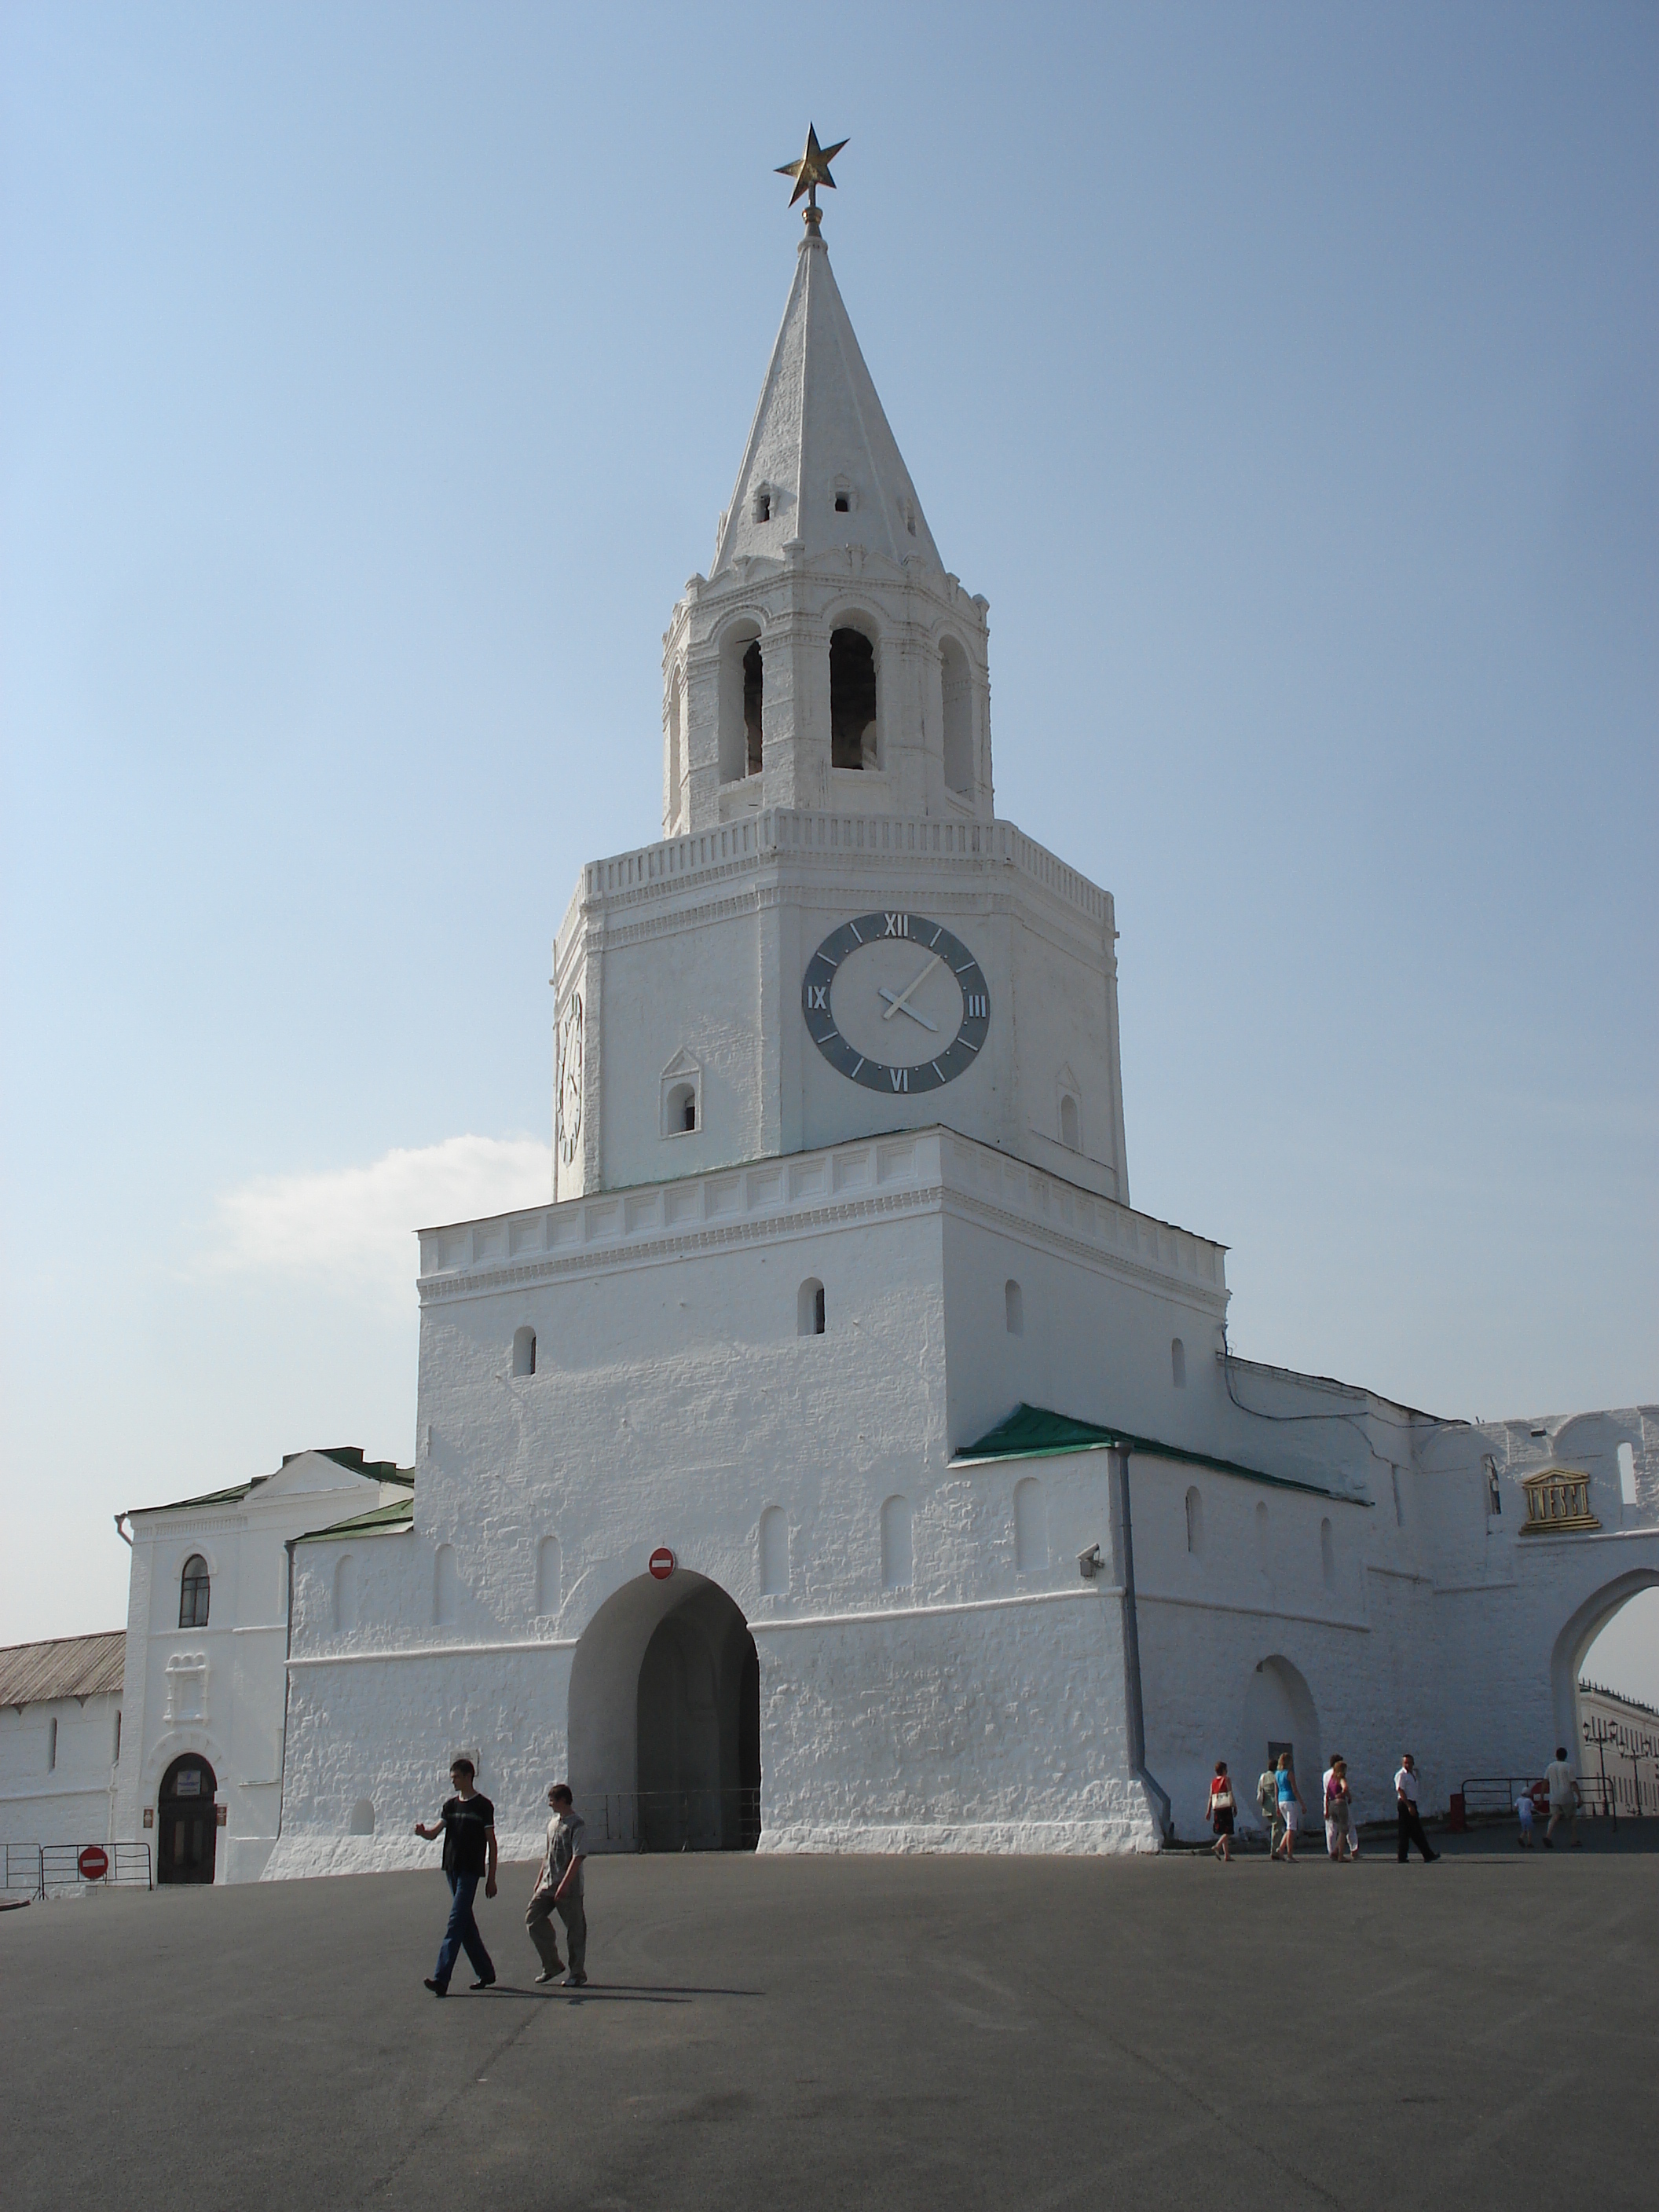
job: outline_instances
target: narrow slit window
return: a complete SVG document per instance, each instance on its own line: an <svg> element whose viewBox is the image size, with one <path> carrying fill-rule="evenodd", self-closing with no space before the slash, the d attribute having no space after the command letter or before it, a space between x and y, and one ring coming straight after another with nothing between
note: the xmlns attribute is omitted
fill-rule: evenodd
<svg viewBox="0 0 1659 2212"><path fill-rule="evenodd" d="M1185 1499L1187 1550L1194 1557L1202 1556L1204 1524L1202 1494L1195 1485L1188 1488Z"/></svg>
<svg viewBox="0 0 1659 2212"><path fill-rule="evenodd" d="M1170 1350L1172 1387L1183 1389L1186 1385L1186 1356L1183 1340L1177 1337L1172 1340Z"/></svg>
<svg viewBox="0 0 1659 2212"><path fill-rule="evenodd" d="M1023 1335L1024 1322L1022 1286L1016 1279L1009 1279L1005 1284L1005 1318L1006 1332L1014 1336Z"/></svg>
<svg viewBox="0 0 1659 2212"><path fill-rule="evenodd" d="M825 1334L826 1305L824 1285L816 1279L809 1279L801 1285L798 1297L798 1334L803 1337Z"/></svg>
<svg viewBox="0 0 1659 2212"><path fill-rule="evenodd" d="M746 756L746 773L750 775L761 773L763 757L763 662L759 640L750 642L743 659L743 692Z"/></svg>
<svg viewBox="0 0 1659 2212"><path fill-rule="evenodd" d="M911 1511L908 1500L897 1495L889 1498L882 1506L880 1516L881 1555L883 1587L890 1589L910 1588L913 1578L913 1554Z"/></svg>
<svg viewBox="0 0 1659 2212"><path fill-rule="evenodd" d="M556 1616L559 1611L562 1589L562 1552L557 1536L550 1535L544 1538L538 1547L537 1565L537 1613L542 1616Z"/></svg>
<svg viewBox="0 0 1659 2212"><path fill-rule="evenodd" d="M1045 1571L1049 1565L1046 1515L1041 1480L1028 1476L1017 1484L1014 1494L1016 1553L1017 1572L1031 1573Z"/></svg>
<svg viewBox="0 0 1659 2212"><path fill-rule="evenodd" d="M532 1376L537 1372L537 1340L534 1329L526 1325L520 1327L515 1331L513 1346L512 1372L516 1376Z"/></svg>
<svg viewBox="0 0 1659 2212"><path fill-rule="evenodd" d="M1060 1140L1065 1147L1073 1152L1081 1152L1079 1115L1077 1099L1069 1093L1061 1097L1060 1120Z"/></svg>
<svg viewBox="0 0 1659 2212"><path fill-rule="evenodd" d="M49 1720L48 1740L48 1754L47 1764L49 1771L55 1771L57 1766L59 1723L58 1717L54 1716Z"/></svg>
<svg viewBox="0 0 1659 2212"><path fill-rule="evenodd" d="M763 1595L787 1596L789 1585L788 1531L786 1516L781 1508L772 1504L762 1512L759 1525L759 1560L761 1589Z"/></svg>
<svg viewBox="0 0 1659 2212"><path fill-rule="evenodd" d="M837 492L835 496L834 506L835 512L841 514L847 514L850 512L850 497L846 492Z"/></svg>
<svg viewBox="0 0 1659 2212"><path fill-rule="evenodd" d="M753 519L757 523L769 523L772 518L772 499L769 489L763 487L755 492L753 506Z"/></svg>
<svg viewBox="0 0 1659 2212"><path fill-rule="evenodd" d="M971 797L974 787L974 772L972 676L967 655L955 639L946 637L941 647L941 688L943 766L946 787L961 797Z"/></svg>
<svg viewBox="0 0 1659 2212"><path fill-rule="evenodd" d="M1336 1569L1333 1523L1328 1516L1321 1521L1320 1538L1322 1580L1328 1589L1335 1584Z"/></svg>

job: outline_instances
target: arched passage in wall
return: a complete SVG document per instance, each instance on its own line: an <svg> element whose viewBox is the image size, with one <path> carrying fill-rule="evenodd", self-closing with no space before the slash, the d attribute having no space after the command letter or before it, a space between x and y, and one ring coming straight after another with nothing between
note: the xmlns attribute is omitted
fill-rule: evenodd
<svg viewBox="0 0 1659 2212"><path fill-rule="evenodd" d="M1247 1688L1235 1775L1240 1802L1248 1807L1254 1804L1256 1778L1277 1752L1289 1747L1298 1787L1310 1821L1322 1820L1320 1795L1323 1754L1318 1716L1309 1686L1298 1669L1281 1656L1272 1655L1259 1663Z"/></svg>
<svg viewBox="0 0 1659 2212"><path fill-rule="evenodd" d="M570 1778L592 1849L698 1850L754 1848L760 1829L759 1664L756 1646L741 1611L724 1589L705 1577L679 1567L664 1582L643 1574L623 1585L595 1613L579 1641L572 1665L568 1717Z"/></svg>
<svg viewBox="0 0 1659 2212"><path fill-rule="evenodd" d="M1591 1646L1626 1604L1645 1590L1659 1588L1659 1562L1631 1569L1609 1581L1576 1609L1556 1638L1551 1658L1551 1680L1557 1741L1567 1744L1570 1755L1581 1771L1589 1771L1580 1726L1577 1685Z"/></svg>
<svg viewBox="0 0 1659 2212"><path fill-rule="evenodd" d="M216 1849L216 1772L208 1759L192 1753L174 1759L167 1770L158 1790L156 1816L156 1879L161 1883L212 1883L215 1878Z"/></svg>

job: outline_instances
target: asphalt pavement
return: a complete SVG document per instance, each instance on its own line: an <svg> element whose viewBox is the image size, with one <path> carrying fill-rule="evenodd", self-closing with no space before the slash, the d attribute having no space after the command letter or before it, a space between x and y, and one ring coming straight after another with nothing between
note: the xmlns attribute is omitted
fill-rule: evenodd
<svg viewBox="0 0 1659 2212"><path fill-rule="evenodd" d="M444 2002L424 1990L449 1900L436 1871L288 1884L86 1895L0 1915L5 2203L15 2212L62 2207L140 2212L189 2200L251 2212L313 2205L605 2212L759 2207L998 2208L1126 2207L1504 2206L1550 2200L1650 2207L1659 2162L1655 1972L1659 1961L1659 1856L1650 1849L1522 1855L1502 1831L1426 1866L1374 1848L1354 1867L1162 1859L641 1857L589 1862L590 1987L542 1990L521 1919L532 1869L504 1869L501 1898L480 1910L501 1984L474 1996L464 1961Z"/></svg>

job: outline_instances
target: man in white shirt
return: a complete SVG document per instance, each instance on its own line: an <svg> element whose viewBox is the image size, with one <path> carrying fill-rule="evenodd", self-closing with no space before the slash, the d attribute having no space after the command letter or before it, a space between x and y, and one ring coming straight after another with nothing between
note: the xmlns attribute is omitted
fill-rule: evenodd
<svg viewBox="0 0 1659 2212"><path fill-rule="evenodd" d="M1401 1764L1395 1778L1397 1812L1398 1863L1407 1863L1410 1843L1415 1841L1425 1863L1433 1863L1439 1855L1430 1847L1421 1825L1418 1803L1418 1783L1413 1755L1409 1752L1402 1753Z"/></svg>
<svg viewBox="0 0 1659 2212"><path fill-rule="evenodd" d="M1549 1796L1550 1816L1543 1838L1545 1849L1554 1849L1553 1838L1558 1827L1565 1822L1572 1849L1583 1847L1576 1832L1576 1819L1580 1800L1579 1784L1571 1771L1565 1747L1557 1747L1554 1760L1547 1767L1545 1779Z"/></svg>

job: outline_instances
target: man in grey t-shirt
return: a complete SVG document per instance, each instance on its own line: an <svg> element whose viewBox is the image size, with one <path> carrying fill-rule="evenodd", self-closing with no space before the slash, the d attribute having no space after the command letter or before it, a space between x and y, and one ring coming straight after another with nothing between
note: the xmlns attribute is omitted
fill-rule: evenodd
<svg viewBox="0 0 1659 2212"><path fill-rule="evenodd" d="M538 1983L551 1983L561 1974L562 1966L552 1916L556 1911L565 1925L569 1967L563 1976L564 1986L580 1987L587 1983L585 1965L586 1931L583 1896L584 1822L574 1812L572 1792L566 1784L555 1784L547 1793L552 1816L548 1824L544 1856L526 1915L526 1929L543 1963Z"/></svg>

